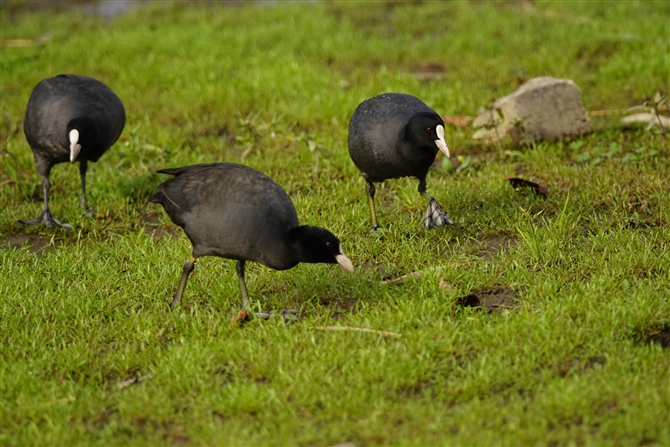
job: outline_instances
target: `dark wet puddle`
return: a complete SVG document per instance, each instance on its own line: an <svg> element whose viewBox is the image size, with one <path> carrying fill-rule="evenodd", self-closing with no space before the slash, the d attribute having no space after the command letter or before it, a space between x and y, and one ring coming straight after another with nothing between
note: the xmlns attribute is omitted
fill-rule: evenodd
<svg viewBox="0 0 670 447"><path fill-rule="evenodd" d="M670 348L670 326L662 329L655 331L648 336L648 342L658 344L663 348Z"/></svg>

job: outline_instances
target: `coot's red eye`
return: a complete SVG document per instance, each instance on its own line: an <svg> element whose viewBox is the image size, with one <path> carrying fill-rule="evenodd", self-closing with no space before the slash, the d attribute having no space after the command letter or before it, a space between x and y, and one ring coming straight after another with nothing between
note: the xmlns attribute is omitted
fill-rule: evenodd
<svg viewBox="0 0 670 447"><path fill-rule="evenodd" d="M432 131L432 128L428 128L425 130L429 133L433 132Z"/></svg>
<svg viewBox="0 0 670 447"><path fill-rule="evenodd" d="M326 242L326 244L325 244L327 248L333 248L333 243L331 242Z"/></svg>

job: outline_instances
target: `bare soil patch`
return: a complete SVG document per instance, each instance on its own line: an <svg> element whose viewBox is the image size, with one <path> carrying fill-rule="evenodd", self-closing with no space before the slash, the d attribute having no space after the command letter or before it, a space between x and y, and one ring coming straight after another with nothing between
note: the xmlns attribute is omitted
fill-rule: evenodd
<svg viewBox="0 0 670 447"><path fill-rule="evenodd" d="M47 238L39 234L33 234L18 233L14 234L4 234L5 240L0 243L0 249L20 248L27 245L29 252L38 256L42 255L47 251L58 247L62 243L58 240L54 239L52 246L51 242L51 238Z"/></svg>
<svg viewBox="0 0 670 447"><path fill-rule="evenodd" d="M144 229L147 234L152 234L153 238L157 240L167 237L172 238L176 238L177 234L174 230L167 228L160 223L158 216L154 213L146 213L141 216L142 224Z"/></svg>
<svg viewBox="0 0 670 447"><path fill-rule="evenodd" d="M508 237L503 235L497 235L485 239L481 241L481 247L478 255L482 258L489 261L493 260L494 257L500 254L503 250L507 250L515 247L519 245L518 239Z"/></svg>
<svg viewBox="0 0 670 447"><path fill-rule="evenodd" d="M429 63L413 67L410 71L419 81L426 82L436 80L441 80L445 78L445 74L446 68L443 64L437 63Z"/></svg>
<svg viewBox="0 0 670 447"><path fill-rule="evenodd" d="M507 309L512 309L520 304L515 298L517 293L509 287L499 287L481 291L473 292L458 299L457 303L457 307L469 307L480 308L491 313L496 312L500 313Z"/></svg>

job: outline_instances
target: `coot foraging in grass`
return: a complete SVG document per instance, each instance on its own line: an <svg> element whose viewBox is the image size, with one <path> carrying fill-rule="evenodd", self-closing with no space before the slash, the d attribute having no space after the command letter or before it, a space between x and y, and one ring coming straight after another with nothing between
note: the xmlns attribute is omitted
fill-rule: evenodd
<svg viewBox="0 0 670 447"><path fill-rule="evenodd" d="M150 198L150 202L160 203L174 223L182 227L192 244L192 254L185 263L179 285L171 305L172 309L179 305L189 275L197 258L203 256L216 256L237 260L236 268L242 295L242 314L246 315L249 300L244 278L245 261L255 261L277 270L289 269L301 262L312 263L338 263L348 270L353 271L353 264L342 251L338 238L324 228L300 225L294 205L283 189L269 177L249 167L231 163L211 163L161 170L157 172L176 176L158 186L159 191Z"/></svg>
<svg viewBox="0 0 670 447"><path fill-rule="evenodd" d="M426 176L439 148L448 158L450 154L444 138L444 123L439 115L418 98L407 94L385 93L366 100L357 107L349 123L348 147L350 156L367 183L366 189L372 222L372 231L381 228L377 221L374 204L375 182L381 182L387 179L411 176L416 177L419 181L418 191L429 198L427 210L424 217L424 223L427 229L454 224L442 209L434 198L426 192Z"/></svg>
<svg viewBox="0 0 670 447"><path fill-rule="evenodd" d="M78 161L82 186L80 204L90 214L90 210L86 205L85 180L88 161L96 162L119 137L124 127L126 118L123 104L113 91L101 82L89 77L65 74L42 80L33 90L28 102L24 124L26 138L34 153L37 170L42 177L42 183L44 198L44 211L35 220L20 220L23 224L34 225L44 221L48 229L53 229L52 222L71 231L71 226L58 220L51 214L48 204L50 183L49 176L51 168L57 163Z"/></svg>

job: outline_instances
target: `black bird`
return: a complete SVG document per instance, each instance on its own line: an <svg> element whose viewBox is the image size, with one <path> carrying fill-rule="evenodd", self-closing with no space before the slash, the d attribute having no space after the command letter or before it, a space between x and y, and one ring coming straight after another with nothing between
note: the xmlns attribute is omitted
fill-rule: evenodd
<svg viewBox="0 0 670 447"><path fill-rule="evenodd" d="M255 261L277 270L290 269L300 262L313 263L339 263L350 272L354 270L353 264L341 249L340 240L330 232L320 227L300 225L293 203L284 190L268 176L247 166L231 163L210 163L156 171L176 176L157 186L159 191L151 197L148 201L161 204L173 222L182 227L192 244L192 254L185 263L179 285L170 307L175 308L179 305L189 275L197 258L203 256L214 256L237 260L236 268L241 290L242 300L241 316L246 316L249 301L244 276L245 261Z"/></svg>
<svg viewBox="0 0 670 447"><path fill-rule="evenodd" d="M19 220L23 224L34 225L44 221L48 229L53 229L52 222L71 231L71 226L58 220L51 214L48 204L50 184L49 179L50 170L56 164L69 161L72 163L78 160L82 187L80 206L85 207L87 213L92 212L86 205L85 180L88 161L96 162L113 144L119 137L124 127L126 118L124 106L114 92L101 82L93 78L68 74L63 74L43 80L33 89L28 102L24 124L24 131L27 140L33 151L37 170L42 177L44 200L44 211L35 220Z"/></svg>
<svg viewBox="0 0 670 447"><path fill-rule="evenodd" d="M427 229L454 224L426 189L426 176L439 148L447 157L451 156L444 138L444 122L437 113L416 97L407 94L393 93L385 93L363 101L354 112L349 124L348 146L350 157L365 179L373 232L381 227L377 221L374 204L375 182L381 182L387 179L413 176L419 180L418 191L429 198L428 206L424 218L424 223Z"/></svg>

